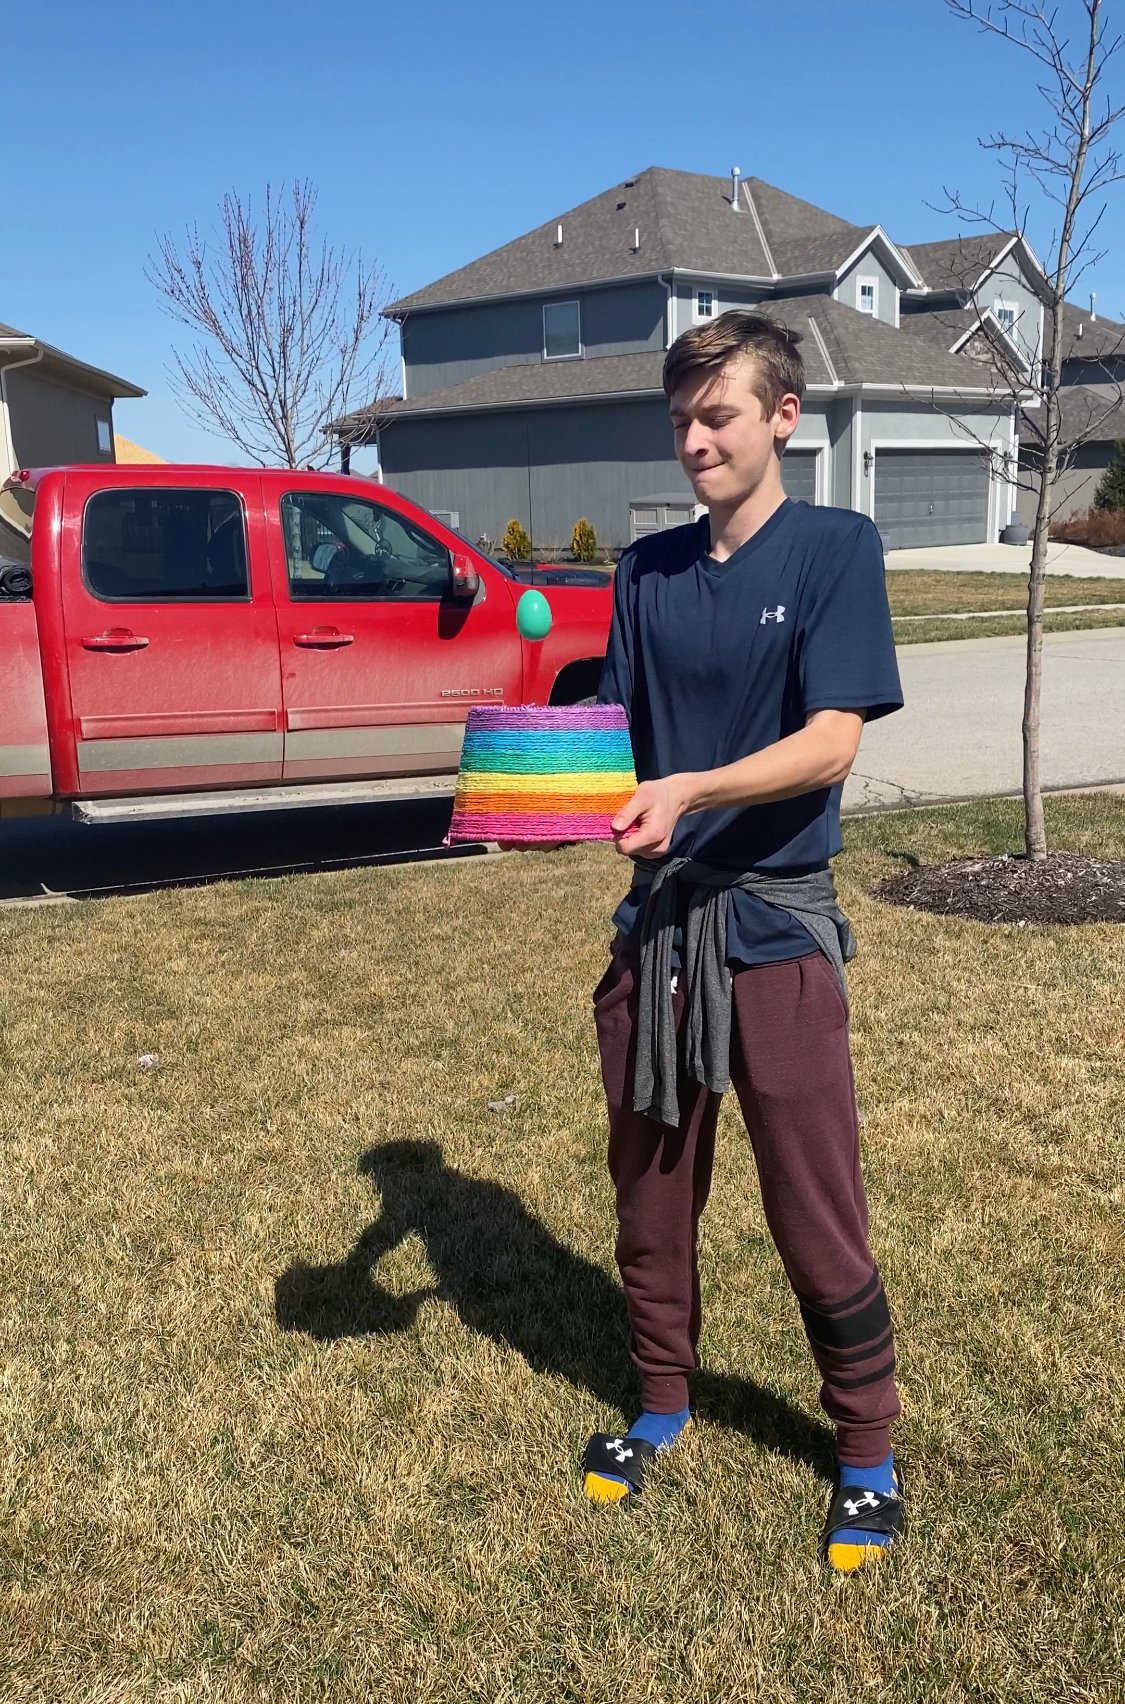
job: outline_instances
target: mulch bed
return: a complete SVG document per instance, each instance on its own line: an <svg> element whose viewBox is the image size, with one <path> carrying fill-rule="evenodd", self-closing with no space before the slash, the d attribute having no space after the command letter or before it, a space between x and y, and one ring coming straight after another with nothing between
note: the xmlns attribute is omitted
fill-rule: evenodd
<svg viewBox="0 0 1125 1704"><path fill-rule="evenodd" d="M1054 853L1045 860L1032 862L1022 855L962 859L916 868L882 882L875 888L876 897L893 904L939 914L997 923L1072 924L1125 921L1125 860L1092 858L1072 853Z"/></svg>

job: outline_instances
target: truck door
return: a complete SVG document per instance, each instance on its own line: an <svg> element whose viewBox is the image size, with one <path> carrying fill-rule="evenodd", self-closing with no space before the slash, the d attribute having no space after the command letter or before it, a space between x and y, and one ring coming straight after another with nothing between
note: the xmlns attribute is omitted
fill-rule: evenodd
<svg viewBox="0 0 1125 1704"><path fill-rule="evenodd" d="M126 483L107 484L100 472L69 473L60 566L66 659L81 795L162 792L278 782L282 763L281 694L277 632L264 542L260 478L242 474L177 485L166 470L151 470Z"/></svg>
<svg viewBox="0 0 1125 1704"><path fill-rule="evenodd" d="M319 490L310 483L287 491L279 484L266 514L274 566L286 722L285 780L443 773L457 768L468 706L474 703L519 703L522 691L522 651L515 625L513 600L500 573L474 556L482 586L474 603L452 597L452 552L425 514L385 502L357 482L341 478Z"/></svg>

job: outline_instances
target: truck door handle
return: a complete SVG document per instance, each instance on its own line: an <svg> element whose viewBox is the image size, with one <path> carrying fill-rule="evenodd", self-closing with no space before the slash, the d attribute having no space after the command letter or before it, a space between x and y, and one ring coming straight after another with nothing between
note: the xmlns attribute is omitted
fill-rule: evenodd
<svg viewBox="0 0 1125 1704"><path fill-rule="evenodd" d="M301 633L293 635L293 644L306 648L340 648L354 642L354 635L342 633L333 628L324 628L305 633Z"/></svg>
<svg viewBox="0 0 1125 1704"><path fill-rule="evenodd" d="M83 636L80 641L84 649L103 652L139 650L148 646L150 640L146 637L135 635L131 630L124 628L115 628L95 636Z"/></svg>

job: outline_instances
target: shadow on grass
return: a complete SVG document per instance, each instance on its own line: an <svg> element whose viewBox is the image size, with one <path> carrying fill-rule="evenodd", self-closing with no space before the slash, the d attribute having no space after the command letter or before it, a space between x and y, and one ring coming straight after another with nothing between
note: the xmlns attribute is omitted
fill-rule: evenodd
<svg viewBox="0 0 1125 1704"><path fill-rule="evenodd" d="M637 1407L628 1357L628 1324L622 1290L602 1269L559 1242L524 1206L514 1191L447 1168L437 1143L402 1141L367 1150L358 1169L373 1182L381 1197L382 1213L340 1263L320 1266L294 1265L276 1281L275 1304L278 1326L325 1341L354 1336L377 1337L410 1330L422 1301L435 1296L452 1306L467 1327L521 1355L535 1371L561 1376L615 1410L631 1412ZM827 1472L833 1456L831 1432L777 1396L746 1379L703 1371L692 1378L692 1404L704 1419L742 1431L763 1446ZM413 1233L421 1238L438 1282L400 1297L382 1289L373 1273L378 1261Z"/></svg>

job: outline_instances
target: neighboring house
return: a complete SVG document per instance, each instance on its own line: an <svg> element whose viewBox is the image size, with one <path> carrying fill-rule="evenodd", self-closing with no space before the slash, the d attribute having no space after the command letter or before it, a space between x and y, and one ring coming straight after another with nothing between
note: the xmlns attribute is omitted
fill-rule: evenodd
<svg viewBox="0 0 1125 1704"><path fill-rule="evenodd" d="M1061 520L1092 505L1100 478L1109 464L1116 442L1125 439L1125 326L1068 303L1063 304L1063 390L1060 395L1063 444L1074 445L1065 468L1059 473L1052 504L1052 514ZM1024 471L1035 468L1039 440L1026 414L1021 424L1020 463ZM1033 490L1021 490L1018 498L1020 518L1030 527L1034 521L1037 498Z"/></svg>
<svg viewBox="0 0 1125 1704"><path fill-rule="evenodd" d="M995 540L1015 506L1007 474L1017 450L1016 409L983 355L986 336L1025 365L1041 343L1043 274L1029 246L1018 236L902 247L879 226L857 226L762 182L652 168L393 304L386 312L401 326L403 397L371 412L365 440L377 442L383 479L472 537L498 538L509 518L519 519L540 551L567 545L575 520L586 515L603 544L619 548L641 533L680 522L694 512L693 495L675 458L660 377L665 352L678 333L733 306L756 306L801 333L808 383L800 425L781 464L786 487L795 497L853 507L873 517L888 547ZM363 413L341 424L351 440L365 438Z"/></svg>
<svg viewBox="0 0 1125 1704"><path fill-rule="evenodd" d="M115 459L118 464L166 464L167 459L141 446L122 434L115 431L114 438Z"/></svg>
<svg viewBox="0 0 1125 1704"><path fill-rule="evenodd" d="M112 405L118 397L138 398L146 394L141 388L79 360L34 337L0 324L0 485L15 468L82 462L115 461ZM0 526L26 532L26 522L13 496L0 496Z"/></svg>

